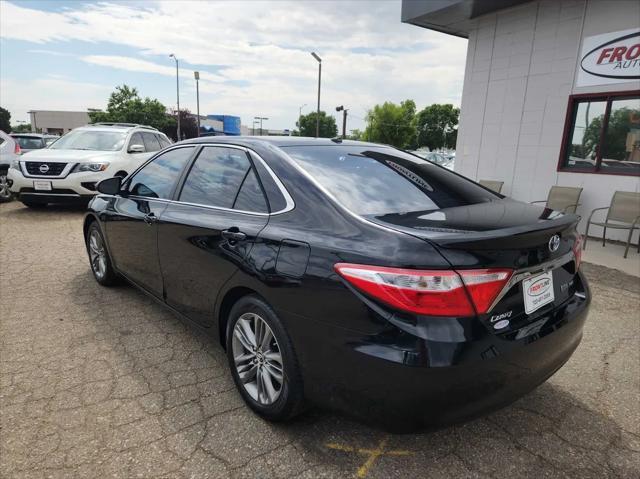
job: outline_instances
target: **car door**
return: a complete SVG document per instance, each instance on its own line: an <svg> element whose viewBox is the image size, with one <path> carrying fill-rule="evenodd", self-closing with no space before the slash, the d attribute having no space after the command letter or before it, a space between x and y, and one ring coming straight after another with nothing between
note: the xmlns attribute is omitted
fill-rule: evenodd
<svg viewBox="0 0 640 479"><path fill-rule="evenodd" d="M147 152L154 152L158 151L162 148L157 136L153 133L149 132L141 132L140 134L144 142L144 145Z"/></svg>
<svg viewBox="0 0 640 479"><path fill-rule="evenodd" d="M164 211L159 224L158 243L160 261L165 287L166 300L168 304L195 321L207 326L212 322L215 301L219 290L237 269L245 265L250 251L260 232L268 222L268 208L260 180L245 149L227 146L204 146L194 161L174 202L170 203Z"/></svg>
<svg viewBox="0 0 640 479"><path fill-rule="evenodd" d="M129 171L133 171L133 169L137 168L152 156L159 148L150 150L146 147L142 132L134 132L130 138L127 149L127 156L132 166ZM134 146L143 146L143 151L138 151Z"/></svg>
<svg viewBox="0 0 640 479"><path fill-rule="evenodd" d="M162 297L163 285L158 259L157 236L158 227L157 223L173 194L179 178L196 148L192 146L171 149L162 153L141 168L123 185L124 192L114 199L106 217L106 228L108 245L115 267L128 278L158 297Z"/></svg>

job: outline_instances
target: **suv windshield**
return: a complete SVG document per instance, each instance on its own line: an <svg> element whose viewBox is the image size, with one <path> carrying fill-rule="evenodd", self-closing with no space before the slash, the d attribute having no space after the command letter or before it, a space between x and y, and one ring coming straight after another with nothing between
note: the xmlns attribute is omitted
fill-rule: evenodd
<svg viewBox="0 0 640 479"><path fill-rule="evenodd" d="M357 214L378 216L388 214L427 211L494 201L501 198L469 180L420 158L388 147L335 145L337 146L295 146L282 148L299 165L310 174L343 205Z"/></svg>
<svg viewBox="0 0 640 479"><path fill-rule="evenodd" d="M116 151L122 149L126 136L126 132L116 131L101 131L79 130L74 130L63 136L50 146L50 149L94 150L101 151Z"/></svg>

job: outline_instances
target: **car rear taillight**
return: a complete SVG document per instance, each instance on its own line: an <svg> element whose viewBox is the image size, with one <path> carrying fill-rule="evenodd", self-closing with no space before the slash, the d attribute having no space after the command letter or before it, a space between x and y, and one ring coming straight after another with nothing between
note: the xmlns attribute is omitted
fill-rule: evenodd
<svg viewBox="0 0 640 479"><path fill-rule="evenodd" d="M574 254L575 260L575 267L576 273L580 266L582 254L583 244L582 234L576 233L576 239L573 245L572 249Z"/></svg>
<svg viewBox="0 0 640 479"><path fill-rule="evenodd" d="M16 142L15 143L14 150L14 154L19 155L21 155L22 152L21 151L20 145Z"/></svg>
<svg viewBox="0 0 640 479"><path fill-rule="evenodd" d="M464 270L417 270L341 263L334 266L336 272L350 284L359 290L397 309L422 315L439 316L472 316L476 313L481 314L486 313L511 276L512 270L492 269Z"/></svg>

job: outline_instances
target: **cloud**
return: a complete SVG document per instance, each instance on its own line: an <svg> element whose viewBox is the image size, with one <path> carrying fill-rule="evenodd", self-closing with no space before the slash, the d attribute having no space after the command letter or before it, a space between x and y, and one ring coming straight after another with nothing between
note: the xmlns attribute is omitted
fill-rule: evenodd
<svg viewBox="0 0 640 479"><path fill-rule="evenodd" d="M175 67L167 65L163 65L145 60L130 57L107 55L90 55L81 57L81 60L87 63L106 67L138 72L159 74L161 75L175 77L176 73ZM200 71L201 79L206 82L224 81L224 77L210 72ZM180 77L191 79L193 78L192 72L183 69L180 73Z"/></svg>
<svg viewBox="0 0 640 479"><path fill-rule="evenodd" d="M269 116L269 126L277 128L293 127L300 105L308 104L307 111L315 104L317 81L317 63L308 52L317 51L323 59L322 86L322 108L333 114L334 105L343 104L351 110L350 127L362 128L366 111L377 103L414 98L419 108L435 102L451 102L458 105L461 94L466 50L466 40L400 23L400 2L173 2L169 1L143 5L118 3L74 4L58 12L45 12L6 1L1 5L0 28L3 38L21 40L43 45L56 43L56 50L64 50L65 42L99 43L101 52L116 44L118 55L86 55L81 58L83 62L133 72L143 72L167 76L176 74L168 55L175 52L184 67L181 77L193 79L186 65L196 65L201 71L201 111L240 114L247 125L254 115ZM193 87L191 80L186 85L181 103L195 111L190 91ZM170 90L162 101L172 102ZM122 47L131 51L122 56Z"/></svg>
<svg viewBox="0 0 640 479"><path fill-rule="evenodd" d="M108 86L85 82L77 82L61 76L53 76L41 78L15 80L6 78L3 74L0 78L0 90L2 94L2 106L8 109L12 114L12 120L23 120L28 119L27 111L33 108L68 111L81 111L90 108L104 108L109 94L112 89Z"/></svg>
<svg viewBox="0 0 640 479"><path fill-rule="evenodd" d="M50 56L67 57L72 57L75 55L58 51L43 49L30 49L32 50L27 50L27 53L37 54L41 54Z"/></svg>

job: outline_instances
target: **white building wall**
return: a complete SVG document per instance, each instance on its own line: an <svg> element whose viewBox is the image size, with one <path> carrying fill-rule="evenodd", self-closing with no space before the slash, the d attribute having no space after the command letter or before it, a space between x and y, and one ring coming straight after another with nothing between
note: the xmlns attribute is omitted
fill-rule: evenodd
<svg viewBox="0 0 640 479"><path fill-rule="evenodd" d="M608 205L614 190L640 191L640 177L557 172L568 99L571 94L640 89L640 81L613 85L574 88L582 37L639 27L640 23L640 2L624 0L540 0L478 18L475 29L470 31L457 146L456 171L473 179L492 179L504 181L503 193L519 200L530 201L545 199L551 185L584 186L579 212L585 218L593 208Z"/></svg>
<svg viewBox="0 0 640 479"><path fill-rule="evenodd" d="M56 132L62 129L62 133L66 133L72 129L88 124L90 120L87 112L75 111L56 111L34 110L29 112L31 124L32 128L36 128L41 129L43 133L52 132Z"/></svg>

